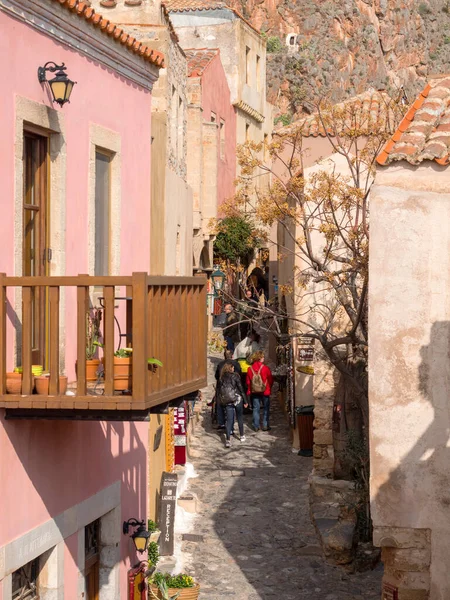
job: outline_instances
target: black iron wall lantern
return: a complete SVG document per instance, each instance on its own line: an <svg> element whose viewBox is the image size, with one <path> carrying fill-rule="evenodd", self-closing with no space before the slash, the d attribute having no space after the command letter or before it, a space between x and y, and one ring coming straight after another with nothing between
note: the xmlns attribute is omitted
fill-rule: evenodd
<svg viewBox="0 0 450 600"><path fill-rule="evenodd" d="M135 532L131 536L135 546L137 552L142 553L146 551L148 546L150 536L150 532L145 528L145 521L139 521L134 518L127 520L123 524L123 532L125 536L129 534L130 527L137 528Z"/></svg>
<svg viewBox="0 0 450 600"><path fill-rule="evenodd" d="M222 290L226 276L224 272L222 272L217 266L216 269L211 275L211 279L213 283L215 291L218 292Z"/></svg>
<svg viewBox="0 0 450 600"><path fill-rule="evenodd" d="M65 64L57 65L53 61L49 61L44 66L38 68L38 78L40 83L44 83L47 82L52 93L53 101L57 103L62 107L65 103L69 102L73 87L76 82L71 81L65 72L66 68ZM47 71L52 73L56 73L55 77L47 81L46 74Z"/></svg>

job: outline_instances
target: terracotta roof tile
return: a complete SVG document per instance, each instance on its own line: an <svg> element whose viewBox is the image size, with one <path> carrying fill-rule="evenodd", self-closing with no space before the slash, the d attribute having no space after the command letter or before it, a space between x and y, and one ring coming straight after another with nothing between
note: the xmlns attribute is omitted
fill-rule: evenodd
<svg viewBox="0 0 450 600"><path fill-rule="evenodd" d="M124 44L126 43L131 52L139 56L144 60L160 68L164 68L164 55L160 52L152 49L129 35L124 33L122 29L101 15L96 13L87 3L80 0L54 0L54 2L59 4L92 24L93 26L98 27L107 35L113 39L117 40Z"/></svg>
<svg viewBox="0 0 450 600"><path fill-rule="evenodd" d="M323 109L323 117L333 111L335 117L331 120L324 118L320 118L319 114L314 114L275 131L276 135L287 135L298 132L304 137L314 137L330 135L338 135L345 130L351 129L358 130L362 136L365 131L372 132L375 125L389 135L395 133L398 120L398 108L387 93L373 90L368 91L332 107ZM332 131L336 128L342 127L342 131ZM326 120L331 121L328 127Z"/></svg>
<svg viewBox="0 0 450 600"><path fill-rule="evenodd" d="M168 12L208 11L207 10L227 9L232 12L257 33L260 34L260 31L249 22L241 13L231 6L227 0L165 0L162 5Z"/></svg>
<svg viewBox="0 0 450 600"><path fill-rule="evenodd" d="M386 146L377 158L377 162L381 165L386 165L396 161L405 160L412 164L416 165L425 160L434 160L443 166L450 163L450 76L444 76L430 81L415 101L392 138L394 145Z"/></svg>
<svg viewBox="0 0 450 600"><path fill-rule="evenodd" d="M201 77L205 70L216 56L220 54L220 49L210 49L204 48L202 49L189 49L185 50L187 60L188 72L188 77Z"/></svg>

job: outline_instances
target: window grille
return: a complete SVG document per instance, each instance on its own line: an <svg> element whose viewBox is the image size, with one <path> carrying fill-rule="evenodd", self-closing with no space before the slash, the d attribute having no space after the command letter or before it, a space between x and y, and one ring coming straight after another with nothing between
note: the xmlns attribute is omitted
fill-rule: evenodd
<svg viewBox="0 0 450 600"><path fill-rule="evenodd" d="M85 559L87 563L91 557L95 557L99 552L99 533L100 521L96 520L85 527Z"/></svg>
<svg viewBox="0 0 450 600"><path fill-rule="evenodd" d="M16 571L12 575L12 600L39 600L38 587L39 563L39 558L37 558Z"/></svg>

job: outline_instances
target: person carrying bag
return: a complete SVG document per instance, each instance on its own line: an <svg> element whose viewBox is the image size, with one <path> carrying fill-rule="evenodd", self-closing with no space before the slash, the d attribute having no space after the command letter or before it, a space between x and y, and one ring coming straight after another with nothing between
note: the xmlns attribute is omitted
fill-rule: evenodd
<svg viewBox="0 0 450 600"><path fill-rule="evenodd" d="M231 446L231 433L233 429L235 415L238 422L241 443L245 441L243 418L243 414L244 402L246 405L246 398L240 377L234 370L234 366L228 362L222 369L218 383L217 393L217 397L219 401L225 409L226 413L226 438L225 447L228 448Z"/></svg>

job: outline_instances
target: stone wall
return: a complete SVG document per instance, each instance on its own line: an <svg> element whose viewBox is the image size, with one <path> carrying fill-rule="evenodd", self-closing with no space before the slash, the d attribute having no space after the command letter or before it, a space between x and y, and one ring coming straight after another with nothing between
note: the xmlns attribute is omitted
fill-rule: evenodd
<svg viewBox="0 0 450 600"><path fill-rule="evenodd" d="M335 399L335 370L327 360L322 352L318 351L314 367L313 389L314 403L314 439L313 462L314 474L324 477L334 478L334 457L332 424L334 397Z"/></svg>
<svg viewBox="0 0 450 600"><path fill-rule="evenodd" d="M384 566L383 587L385 592L395 590L398 594L398 600L428 600L430 596L431 535L431 531L427 529L420 529L389 527L375 527L374 532L374 544L382 548L382 559Z"/></svg>

